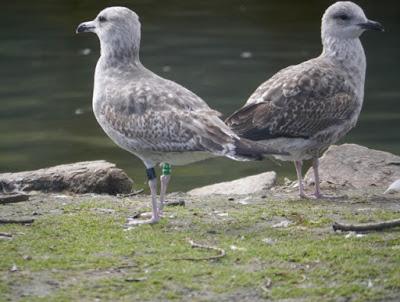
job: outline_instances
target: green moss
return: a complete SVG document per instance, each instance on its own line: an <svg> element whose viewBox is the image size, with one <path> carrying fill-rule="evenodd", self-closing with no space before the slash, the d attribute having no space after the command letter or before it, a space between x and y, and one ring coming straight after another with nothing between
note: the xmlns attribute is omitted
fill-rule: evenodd
<svg viewBox="0 0 400 302"><path fill-rule="evenodd" d="M387 209L372 209L355 215L354 207L349 204L334 205L309 201L282 201L260 200L248 205L231 204L217 199L183 208L170 208L166 210L166 217L173 214L174 218L165 218L158 225L145 225L125 232L123 226L126 216L130 211L125 202L115 203L95 199L84 203L72 203L64 207L63 215L44 215L31 226L11 225L0 225L0 231L17 234L14 239L2 241L0 247L0 292L6 297L13 297L16 292L20 294L21 301L61 301L102 299L107 300L184 300L187 296L199 301L220 297L232 297L238 294L246 296L277 300L281 299L336 300L341 297L357 301L376 300L400 294L400 239L395 232L370 233L363 237L347 237L331 230L332 212L341 220L368 221L396 218L396 213ZM188 242L189 238L197 242L220 247L227 251L226 257L213 261L191 261L178 259L191 257L196 258L216 254L216 251L191 248ZM45 284L47 289L24 298L22 291ZM283 219L291 220L292 224L285 228L272 227L276 222ZM14 263L20 271L12 273L8 271ZM101 208L114 210L106 213ZM25 255L29 255L32 259L27 261ZM229 213L219 217L220 212ZM265 242L266 237L270 240L270 244Z"/></svg>

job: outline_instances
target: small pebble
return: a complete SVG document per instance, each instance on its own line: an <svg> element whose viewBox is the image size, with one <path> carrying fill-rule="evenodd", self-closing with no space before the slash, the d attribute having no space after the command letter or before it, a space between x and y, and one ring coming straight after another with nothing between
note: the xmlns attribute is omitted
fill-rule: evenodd
<svg viewBox="0 0 400 302"><path fill-rule="evenodd" d="M251 197L246 197L246 198L239 200L238 203L244 205L248 205L250 203L251 199Z"/></svg>
<svg viewBox="0 0 400 302"><path fill-rule="evenodd" d="M364 235L366 234L355 233L357 232L351 231L349 232L345 235L346 240L347 239L352 237L359 238L366 236Z"/></svg>
<svg viewBox="0 0 400 302"><path fill-rule="evenodd" d="M262 241L263 242L269 245L272 245L276 243L276 240L275 240L271 238L266 238L262 239Z"/></svg>
<svg viewBox="0 0 400 302"><path fill-rule="evenodd" d="M292 224L292 222L288 220L284 220L280 222L273 225L272 227L275 228L285 228Z"/></svg>
<svg viewBox="0 0 400 302"><path fill-rule="evenodd" d="M231 250L235 250L244 251L247 249L239 247L238 247L234 245L231 245L230 248Z"/></svg>
<svg viewBox="0 0 400 302"><path fill-rule="evenodd" d="M293 183L292 182L289 178L285 177L284 180L284 186L289 186Z"/></svg>

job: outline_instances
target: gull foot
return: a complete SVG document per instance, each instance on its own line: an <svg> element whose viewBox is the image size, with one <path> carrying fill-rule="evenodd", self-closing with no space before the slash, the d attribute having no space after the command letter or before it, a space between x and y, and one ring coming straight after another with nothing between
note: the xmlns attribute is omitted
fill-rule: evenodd
<svg viewBox="0 0 400 302"><path fill-rule="evenodd" d="M133 217L134 218L148 218L148 219L152 217L152 212L143 212L138 215ZM163 217L163 210L162 208L158 208L158 216L159 218Z"/></svg>
<svg viewBox="0 0 400 302"><path fill-rule="evenodd" d="M145 218L149 219L152 218L153 214L152 212L141 212L143 213L139 213L138 215L133 216L133 218Z"/></svg>
<svg viewBox="0 0 400 302"><path fill-rule="evenodd" d="M304 193L300 194L299 195L300 199L315 199L315 196L311 196Z"/></svg>
<svg viewBox="0 0 400 302"><path fill-rule="evenodd" d="M143 219L133 218L129 217L126 224L125 223L125 227L129 227L137 225L148 224L153 224L157 223L160 219L160 217L155 217L151 216L151 218L147 219ZM145 214L147 213L143 213ZM142 215L139 216L142 216L143 214Z"/></svg>
<svg viewBox="0 0 400 302"><path fill-rule="evenodd" d="M304 193L299 194L300 199L306 199L323 200L339 200L348 198L348 196L346 195L328 195L320 193L315 192L311 195L308 195Z"/></svg>

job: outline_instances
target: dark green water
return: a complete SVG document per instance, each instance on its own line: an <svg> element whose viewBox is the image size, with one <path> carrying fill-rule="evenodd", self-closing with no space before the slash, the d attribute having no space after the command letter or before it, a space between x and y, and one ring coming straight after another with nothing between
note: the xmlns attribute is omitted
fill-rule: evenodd
<svg viewBox="0 0 400 302"><path fill-rule="evenodd" d="M141 186L145 181L143 164L133 156L115 146L103 133L97 124L91 111L93 72L99 53L98 41L95 35L75 35L74 30L80 22L93 19L100 9L113 5L125 5L136 11L142 20L142 62L156 73L180 83L198 94L214 108L227 115L242 105L258 85L280 69L318 55L320 51L319 25L321 16L330 1L98 1L2 1L0 12L0 172L35 169L63 163L86 160L105 159L118 164ZM368 32L362 38L367 55L368 66L364 107L357 127L343 140L400 154L399 110L400 106L400 77L397 72L400 68L400 1L360 1L369 18L381 21L388 30L384 33ZM291 164L276 165L267 161L259 163L239 163L224 159L214 159L187 166L174 168L171 190L184 190L201 185L274 169L281 175L295 175ZM242 58L245 52L251 53L251 58ZM83 55L84 49L90 49L90 54Z"/></svg>

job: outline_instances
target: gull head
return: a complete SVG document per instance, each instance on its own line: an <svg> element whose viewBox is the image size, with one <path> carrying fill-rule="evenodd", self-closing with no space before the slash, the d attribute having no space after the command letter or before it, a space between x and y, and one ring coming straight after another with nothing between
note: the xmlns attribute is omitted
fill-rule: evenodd
<svg viewBox="0 0 400 302"><path fill-rule="evenodd" d="M361 7L350 1L339 1L330 6L325 12L322 18L322 24L321 29L323 37L331 37L339 39L354 39L359 38L362 33L366 30L371 30L384 31L383 27L380 23L368 19Z"/></svg>
<svg viewBox="0 0 400 302"><path fill-rule="evenodd" d="M130 9L123 7L108 7L101 11L94 20L81 23L76 29L76 33L92 32L98 36L101 43L102 52L111 53L116 53L123 55L125 51L127 55L133 52L138 52L140 44L140 24L138 15Z"/></svg>

